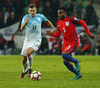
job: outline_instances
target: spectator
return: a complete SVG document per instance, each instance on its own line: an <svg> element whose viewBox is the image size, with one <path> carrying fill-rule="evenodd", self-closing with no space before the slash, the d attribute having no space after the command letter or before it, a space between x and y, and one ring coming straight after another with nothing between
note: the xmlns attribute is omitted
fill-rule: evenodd
<svg viewBox="0 0 100 88"><path fill-rule="evenodd" d="M4 19L4 24L8 23L7 22L7 18L8 20L9 15L13 10L13 4L11 0L5 0L4 3L5 10Z"/></svg>
<svg viewBox="0 0 100 88"><path fill-rule="evenodd" d="M79 18L77 11L77 9L74 9L73 12L73 16L77 18ZM76 26L79 26L79 24L76 24Z"/></svg>
<svg viewBox="0 0 100 88"><path fill-rule="evenodd" d="M46 3L48 0L40 0L40 5L44 8Z"/></svg>
<svg viewBox="0 0 100 88"><path fill-rule="evenodd" d="M13 34L11 40L8 41L7 48L8 46L7 51L9 51L9 54L14 54L15 44L14 40L14 36Z"/></svg>
<svg viewBox="0 0 100 88"><path fill-rule="evenodd" d="M76 13L74 13L74 17L79 18L78 14Z"/></svg>
<svg viewBox="0 0 100 88"><path fill-rule="evenodd" d="M96 47L96 51L97 55L100 55L100 35L98 35L98 38Z"/></svg>
<svg viewBox="0 0 100 88"><path fill-rule="evenodd" d="M99 19L96 14L96 12L93 12L91 18L90 19L90 23L89 21L90 25L94 25L96 26L92 29L97 29L99 24Z"/></svg>
<svg viewBox="0 0 100 88"><path fill-rule="evenodd" d="M79 18L81 18L82 9L84 8L82 4L82 1L79 1L78 6L76 7Z"/></svg>
<svg viewBox="0 0 100 88"><path fill-rule="evenodd" d="M74 6L71 1L72 0L68 0L68 4L66 6L67 11L67 15L71 16L73 12Z"/></svg>
<svg viewBox="0 0 100 88"><path fill-rule="evenodd" d="M0 50L3 50L5 52L3 54L5 55L6 54L7 46L7 42L3 37L1 33L0 34Z"/></svg>
<svg viewBox="0 0 100 88"><path fill-rule="evenodd" d="M7 20L7 24L5 25L9 26L17 22L18 22L18 20L14 12L13 13L12 11L10 16Z"/></svg>
<svg viewBox="0 0 100 88"><path fill-rule="evenodd" d="M60 3L60 7L64 7L64 4L62 3Z"/></svg>
<svg viewBox="0 0 100 88"><path fill-rule="evenodd" d="M74 7L73 14L78 13L77 12L77 9L75 8ZM73 15L73 16L74 16L75 15Z"/></svg>
<svg viewBox="0 0 100 88"><path fill-rule="evenodd" d="M0 0L0 12L4 12L3 11L4 0Z"/></svg>
<svg viewBox="0 0 100 88"><path fill-rule="evenodd" d="M16 15L19 19L22 15L22 12L25 6L25 0L15 0L13 1L15 12Z"/></svg>
<svg viewBox="0 0 100 88"><path fill-rule="evenodd" d="M0 11L0 28L3 28L4 26L4 20L2 16L2 13Z"/></svg>
<svg viewBox="0 0 100 88"><path fill-rule="evenodd" d="M81 50L83 55L85 55L89 54L90 56L91 52L92 46L90 41L88 37L86 36L88 35L84 35L82 39L82 36L80 36L80 41L82 44L82 49Z"/></svg>
<svg viewBox="0 0 100 88"><path fill-rule="evenodd" d="M89 22L90 20L90 19L94 10L94 6L93 8L92 3L91 1L88 1L88 4L86 8L87 18Z"/></svg>
<svg viewBox="0 0 100 88"><path fill-rule="evenodd" d="M51 4L51 7L53 7L53 18L56 23L57 20L57 13L58 9L60 6L60 0L49 0Z"/></svg>
<svg viewBox="0 0 100 88"><path fill-rule="evenodd" d="M72 16L74 16L78 18L79 18L77 11L77 10L78 9L74 8ZM77 13L77 17L76 15Z"/></svg>
<svg viewBox="0 0 100 88"><path fill-rule="evenodd" d="M83 9L81 15L81 19L83 20L88 24L87 16L86 11L86 9Z"/></svg>
<svg viewBox="0 0 100 88"><path fill-rule="evenodd" d="M37 50L37 54L42 55L44 55L48 53L48 40L42 32L42 40L41 45L38 51Z"/></svg>
<svg viewBox="0 0 100 88"><path fill-rule="evenodd" d="M5 0L4 5L6 9L6 13L7 12L11 13L13 10L13 4L11 0Z"/></svg>
<svg viewBox="0 0 100 88"><path fill-rule="evenodd" d="M30 4L31 3L37 4L36 5L37 10L40 6L40 0L30 0Z"/></svg>
<svg viewBox="0 0 100 88"><path fill-rule="evenodd" d="M49 1L48 2L47 0L46 5L43 9L43 13L54 25L53 20L54 15L53 10ZM46 25L46 27L50 27L48 26Z"/></svg>
<svg viewBox="0 0 100 88"><path fill-rule="evenodd" d="M54 42L53 40L52 50L52 54L59 55L61 54L61 50L62 40L59 38L55 38Z"/></svg>

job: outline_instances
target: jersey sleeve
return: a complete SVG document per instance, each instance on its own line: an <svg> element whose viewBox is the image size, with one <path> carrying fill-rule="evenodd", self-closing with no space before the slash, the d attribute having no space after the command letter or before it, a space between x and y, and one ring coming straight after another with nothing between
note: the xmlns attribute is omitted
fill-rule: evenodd
<svg viewBox="0 0 100 88"><path fill-rule="evenodd" d="M41 16L42 20L42 21L46 21L47 18L42 14Z"/></svg>
<svg viewBox="0 0 100 88"><path fill-rule="evenodd" d="M80 19L80 20L79 24L83 26L88 36L91 34L86 23L84 22L86 21L84 21Z"/></svg>
<svg viewBox="0 0 100 88"><path fill-rule="evenodd" d="M82 20L78 18L74 17L69 17L70 21L77 24L82 25L86 31L88 36L90 35L90 32L85 22L85 21Z"/></svg>
<svg viewBox="0 0 100 88"><path fill-rule="evenodd" d="M80 20L79 18L73 17L72 16L67 18L71 20L70 21L74 23L79 24Z"/></svg>
<svg viewBox="0 0 100 88"><path fill-rule="evenodd" d="M26 15L25 15L22 20L21 24L24 24L26 19Z"/></svg>
<svg viewBox="0 0 100 88"><path fill-rule="evenodd" d="M58 37L59 38L61 34L61 32L57 27L57 32L55 33L51 33L51 36L56 37Z"/></svg>

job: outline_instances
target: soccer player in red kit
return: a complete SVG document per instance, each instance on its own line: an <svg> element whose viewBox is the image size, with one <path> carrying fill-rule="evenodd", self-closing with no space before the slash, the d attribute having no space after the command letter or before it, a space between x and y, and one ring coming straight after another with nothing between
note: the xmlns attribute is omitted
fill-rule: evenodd
<svg viewBox="0 0 100 88"><path fill-rule="evenodd" d="M66 16L66 9L62 7L63 8L58 9L58 15L57 28L57 32L55 33L51 33L51 31L47 30L46 29L46 34L49 35L54 36L52 37L57 37L59 38L61 34L62 33L64 37L62 49L62 57L64 61L63 62L66 67L72 72L77 75L72 79L75 80L76 80L82 77L82 74L78 72L80 72L80 68L79 61L78 59L74 59L71 55L72 51L73 53L79 45L79 41L78 36L76 32L76 28L75 24L79 24L83 26L86 31L88 36L93 39L95 39L95 36L92 34L90 32L86 24L83 20L73 17ZM70 62L76 63L75 64L76 70L71 63Z"/></svg>

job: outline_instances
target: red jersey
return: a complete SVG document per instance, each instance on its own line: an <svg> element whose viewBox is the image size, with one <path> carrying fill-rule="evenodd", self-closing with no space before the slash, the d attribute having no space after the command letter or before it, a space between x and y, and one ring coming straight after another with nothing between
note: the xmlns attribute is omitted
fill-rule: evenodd
<svg viewBox="0 0 100 88"><path fill-rule="evenodd" d="M78 36L76 32L76 28L75 24L78 24L83 25L83 26L85 29L88 35L90 35L90 32L86 24L83 20L73 17L68 17L70 16L67 17L63 20L58 20L57 25L57 33L51 33L51 36L58 37L60 37L61 33L63 34L64 38L64 42L68 44L77 45L78 43Z"/></svg>

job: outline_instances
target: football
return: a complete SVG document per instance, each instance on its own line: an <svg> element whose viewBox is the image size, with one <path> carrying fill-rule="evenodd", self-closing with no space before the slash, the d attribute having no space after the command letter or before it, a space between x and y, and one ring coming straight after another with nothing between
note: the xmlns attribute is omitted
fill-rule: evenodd
<svg viewBox="0 0 100 88"><path fill-rule="evenodd" d="M34 80L40 80L41 78L41 73L38 71L33 71L31 74L31 79Z"/></svg>

